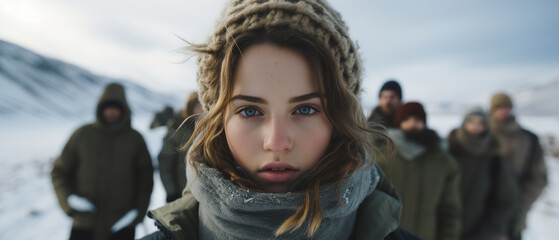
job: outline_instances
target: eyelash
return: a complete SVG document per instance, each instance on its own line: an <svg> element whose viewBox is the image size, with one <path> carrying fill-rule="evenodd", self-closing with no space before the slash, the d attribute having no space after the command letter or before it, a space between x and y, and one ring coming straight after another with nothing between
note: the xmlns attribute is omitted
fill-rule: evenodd
<svg viewBox="0 0 559 240"><path fill-rule="evenodd" d="M262 115L261 111L256 108L257 107L249 106L244 106L246 107L242 107L239 111L238 109L237 114L241 116L242 118L246 118L248 119L254 117L258 115ZM249 116L246 115L246 110L254 110L256 112L255 115Z"/></svg>
<svg viewBox="0 0 559 240"><path fill-rule="evenodd" d="M259 115L262 115L262 112L255 107L253 106L245 106L238 110L237 113L239 115L243 118L249 119L255 117ZM295 114L305 116L311 116L316 114L320 112L316 106L308 105L301 105L303 106L299 106L294 110L293 114ZM310 113L305 114L300 112L302 108L309 108ZM255 112L252 116L248 116L246 112L248 110L254 110Z"/></svg>

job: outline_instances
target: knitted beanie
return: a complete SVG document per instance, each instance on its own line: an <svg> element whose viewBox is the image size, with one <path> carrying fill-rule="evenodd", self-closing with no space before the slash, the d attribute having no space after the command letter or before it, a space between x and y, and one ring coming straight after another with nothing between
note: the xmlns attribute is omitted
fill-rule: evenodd
<svg viewBox="0 0 559 240"><path fill-rule="evenodd" d="M414 116L418 118L424 122L426 125L426 113L423 107L420 103L416 102L409 102L404 104L399 107L396 113L395 120L395 126L399 127L402 121L406 120L409 117Z"/></svg>
<svg viewBox="0 0 559 240"><path fill-rule="evenodd" d="M211 109L215 104L220 93L220 74L225 48L230 42L240 34L252 30L263 30L285 29L303 34L320 42L323 48L327 49L333 57L338 68L345 88L356 95L360 93L360 63L356 47L349 37L347 27L339 13L332 9L330 5L322 0L303 0L299 1L285 0L233 0L224 11L214 33L204 45L206 54L201 55L198 60L199 68L197 79L199 87L199 100L206 110Z"/></svg>
<svg viewBox="0 0 559 240"><path fill-rule="evenodd" d="M386 82L385 82L381 88L379 92L379 98L380 96L380 95L383 91L388 90L395 92L397 96L398 96L401 101L402 97L402 90L400 84L394 80L390 80Z"/></svg>
<svg viewBox="0 0 559 240"><path fill-rule="evenodd" d="M512 108L513 107L512 100L506 93L498 93L492 96L491 102L490 109L492 113L496 108L501 107L508 107Z"/></svg>
<svg viewBox="0 0 559 240"><path fill-rule="evenodd" d="M468 119L469 117L474 116L480 116L485 120L483 121L487 121L488 116L481 106L476 106L473 106L467 109L464 113L463 123L465 123Z"/></svg>

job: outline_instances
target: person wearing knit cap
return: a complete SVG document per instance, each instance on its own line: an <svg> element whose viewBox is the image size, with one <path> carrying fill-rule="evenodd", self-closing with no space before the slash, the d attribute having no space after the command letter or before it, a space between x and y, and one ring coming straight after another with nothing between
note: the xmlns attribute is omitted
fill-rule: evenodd
<svg viewBox="0 0 559 240"><path fill-rule="evenodd" d="M460 190L463 205L462 228L461 239L467 240L482 239L505 239L510 238L510 224L513 220L516 213L520 207L519 197L520 193L514 177L507 162L499 155L497 140L489 130L488 117L486 112L479 106L470 107L465 113L462 125L458 128L452 130L448 137L449 153L459 162L461 175Z"/></svg>
<svg viewBox="0 0 559 240"><path fill-rule="evenodd" d="M425 239L460 239L461 227L461 203L459 191L459 168L456 160L443 149L441 140L436 132L426 127L426 113L422 105L417 102L409 102L402 105L397 111L395 118L395 123L399 128L388 129L388 134L395 144L397 149L396 154L388 156L386 160L379 163L401 197L403 208L400 226Z"/></svg>
<svg viewBox="0 0 559 240"><path fill-rule="evenodd" d="M513 102L509 95L505 93L497 93L491 98L490 109L490 126L491 130L496 136L500 146L499 151L500 155L508 161L517 180L521 193L521 197L522 205L520 213L518 213L518 219L513 228L513 239L520 239L522 230L526 228L526 217L532 205L537 199L548 182L546 168L543 155L543 151L538 138L535 134L521 127L516 120L513 111Z"/></svg>
<svg viewBox="0 0 559 240"><path fill-rule="evenodd" d="M149 211L148 216L154 219L159 230L144 239L416 239L412 234L398 228L402 205L396 192L373 158L378 151L372 140L376 136L390 141L386 135L369 127L360 105L361 67L356 47L349 37L348 30L339 13L323 0L292 1L288 0L236 0L229 4L218 22L215 32L206 43L190 45L187 49L199 55L199 69L197 77L199 98L206 112L198 121L192 137L185 147L190 148L186 158L187 185L180 198L158 209Z"/></svg>
<svg viewBox="0 0 559 240"><path fill-rule="evenodd" d="M379 92L379 105L373 109L368 119L369 122L376 122L381 124L388 128L392 128L397 127L394 122L396 111L401 104L402 100L402 90L400 85L397 81L393 80L389 80L383 84Z"/></svg>

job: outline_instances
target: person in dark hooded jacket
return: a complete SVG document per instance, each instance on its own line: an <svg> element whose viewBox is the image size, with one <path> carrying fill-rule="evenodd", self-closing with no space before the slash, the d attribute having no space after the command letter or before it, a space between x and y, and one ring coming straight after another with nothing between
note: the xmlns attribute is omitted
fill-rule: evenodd
<svg viewBox="0 0 559 240"><path fill-rule="evenodd" d="M450 154L454 156L460 165L461 173L461 180L460 187L463 206L463 228L461 236L462 240L496 240L508 237L508 225L512 220L515 213L520 208L519 190L507 162L499 156L497 140L489 130L487 113L480 107L469 108L466 113L461 127L452 130L448 138Z"/></svg>
<svg viewBox="0 0 559 240"><path fill-rule="evenodd" d="M379 164L385 172L388 178L393 184L401 198L403 207L400 227L426 239L439 240L459 239L461 230L461 204L459 190L459 168L456 160L443 149L440 138L436 132L426 127L426 114L421 104L417 102L409 102L401 105L396 114L395 123L400 129L389 129L388 134L395 144L398 152L393 156L387 155L386 161L379 161Z"/></svg>
<svg viewBox="0 0 559 240"><path fill-rule="evenodd" d="M65 213L73 218L73 222L70 239L134 239L135 231L135 225L141 222L148 207L153 184L153 170L149 153L143 138L140 133L132 129L130 109L126 101L124 89L120 84L112 83L106 87L97 105L95 122L81 127L74 132L66 144L60 156L56 159L51 173L53 186L60 205Z"/></svg>
<svg viewBox="0 0 559 240"><path fill-rule="evenodd" d="M191 137L194 130L196 120L203 111L196 92L192 92L187 99L186 108L177 113L168 123L168 131L163 140L163 146L158 156L160 176L164 187L167 193L166 202L171 202L181 197L181 193L186 185L186 166L185 162L187 149L181 149Z"/></svg>

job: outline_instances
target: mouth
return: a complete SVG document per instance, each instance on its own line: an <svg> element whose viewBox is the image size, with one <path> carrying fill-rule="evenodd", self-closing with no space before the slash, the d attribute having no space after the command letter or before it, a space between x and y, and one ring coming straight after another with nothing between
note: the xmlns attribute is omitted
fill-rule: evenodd
<svg viewBox="0 0 559 240"><path fill-rule="evenodd" d="M296 168L287 163L272 163L264 166L258 171L258 175L263 179L270 182L275 183L279 183L288 182L295 178L297 172Z"/></svg>

